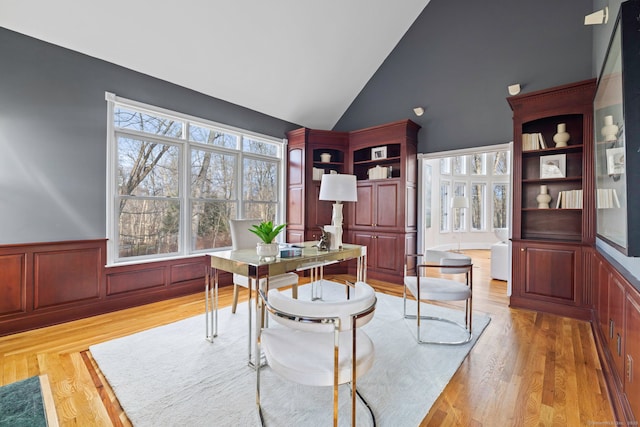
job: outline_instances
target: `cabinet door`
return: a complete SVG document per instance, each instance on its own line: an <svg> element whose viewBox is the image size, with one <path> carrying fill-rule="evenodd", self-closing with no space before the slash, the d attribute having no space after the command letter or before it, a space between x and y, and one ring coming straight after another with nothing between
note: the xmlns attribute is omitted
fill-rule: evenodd
<svg viewBox="0 0 640 427"><path fill-rule="evenodd" d="M373 235L369 232L363 232L353 231L353 243L358 245L367 246L367 269L374 268L377 255L376 247L374 243L375 240Z"/></svg>
<svg viewBox="0 0 640 427"><path fill-rule="evenodd" d="M375 183L367 182L359 182L357 190L358 202L354 204L354 225L357 227L373 227L384 230L398 230L402 227L398 225L403 223L404 208L401 203L399 191L399 184L396 180L392 182L379 182Z"/></svg>
<svg viewBox="0 0 640 427"><path fill-rule="evenodd" d="M403 252L404 240L400 238L400 236L392 234L377 234L375 236L376 256L374 268L391 273L398 272L403 263L402 257Z"/></svg>
<svg viewBox="0 0 640 427"><path fill-rule="evenodd" d="M597 285L597 297L596 306L600 330L608 343L610 339L609 334L609 319L608 310L609 286L610 274L608 269L602 261L598 262L596 267L597 271L596 270L598 280Z"/></svg>
<svg viewBox="0 0 640 427"><path fill-rule="evenodd" d="M624 311L625 291L623 283L613 274L610 280L608 305L609 321L609 349L614 361L617 372L620 378L623 378L624 372L624 327L623 323L624 319Z"/></svg>
<svg viewBox="0 0 640 427"><path fill-rule="evenodd" d="M374 183L358 182L357 191L358 202L354 204L354 226L365 227L370 227L374 225L374 205L375 201L374 192Z"/></svg>
<svg viewBox="0 0 640 427"><path fill-rule="evenodd" d="M375 184L375 198L374 202L376 215L374 219L375 228L391 229L395 229L399 228L398 224L401 223L404 212L404 208L399 200L398 187L398 182L380 182Z"/></svg>
<svg viewBox="0 0 640 427"><path fill-rule="evenodd" d="M579 265L580 261L580 249L568 246L557 246L529 245L521 252L524 257L524 293L531 297L569 302L576 302L576 284L580 275Z"/></svg>
<svg viewBox="0 0 640 427"><path fill-rule="evenodd" d="M626 369L624 383L624 389L632 410L636 417L640 416L640 364L640 339L630 339L625 342L626 348ZM626 322L625 335L628 337L640 337L640 303L630 295L627 295L626 302Z"/></svg>
<svg viewBox="0 0 640 427"><path fill-rule="evenodd" d="M324 200L319 200L320 186L320 182L314 181L307 195L308 202L307 203L307 213L308 211L307 228L314 229L319 233L318 228L327 225L331 225L332 219L333 202Z"/></svg>

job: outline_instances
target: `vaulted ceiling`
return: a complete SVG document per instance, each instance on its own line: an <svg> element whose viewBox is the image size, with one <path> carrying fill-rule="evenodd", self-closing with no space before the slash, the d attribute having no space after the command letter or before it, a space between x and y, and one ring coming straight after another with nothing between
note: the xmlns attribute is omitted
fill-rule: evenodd
<svg viewBox="0 0 640 427"><path fill-rule="evenodd" d="M138 1L118 0L91 2L79 0L36 1L2 0L0 4L0 26L158 78L297 124L318 129L331 129L426 6L430 0L332 0L312 1L290 0L233 0Z"/></svg>

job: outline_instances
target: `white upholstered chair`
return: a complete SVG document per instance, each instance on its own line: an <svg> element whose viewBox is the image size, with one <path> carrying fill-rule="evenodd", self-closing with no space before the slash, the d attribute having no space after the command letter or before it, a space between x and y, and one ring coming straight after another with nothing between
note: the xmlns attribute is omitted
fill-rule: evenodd
<svg viewBox="0 0 640 427"><path fill-rule="evenodd" d="M238 219L229 221L233 250L246 249L256 249L256 244L260 241L259 237L249 230L253 225L257 225L262 221L258 219ZM287 286L292 286L293 297L297 296L298 275L292 272L274 276L269 278L269 289L276 289ZM250 289L251 280L255 280L235 273L233 277L234 288L233 292L232 313L236 312L238 296L238 285ZM260 286L261 288L266 284L266 279L260 279Z"/></svg>
<svg viewBox="0 0 640 427"><path fill-rule="evenodd" d="M419 257L416 266L416 275L408 275L405 266L404 289L403 295L404 305L404 318L409 319L416 319L416 340L422 344L463 344L472 340L472 261L470 257L463 254L433 250L427 250L424 255L408 255L412 257ZM449 323L460 327L464 332L463 338L459 340L424 340L420 331L422 320L429 320ZM436 301L465 301L464 324L451 319L424 314L422 312L421 302L434 302ZM407 314L408 294L412 296L416 303L416 309L411 314Z"/></svg>
<svg viewBox="0 0 640 427"><path fill-rule="evenodd" d="M350 298L339 301L314 301L291 298L284 293L269 291L267 300L262 290L260 301L263 317L266 309L274 321L281 324L275 327L261 328L259 339L259 348L264 353L267 363L272 370L287 380L304 385L333 387L333 425L337 427L338 415L338 386L349 382L351 389L351 425L356 426L356 397L360 398L368 409L375 425L375 418L371 409L356 387L356 379L366 373L372 367L374 359L374 346L372 341L360 327L369 322L373 316L376 304L375 290L364 282L357 282L353 287ZM260 399L260 367L257 367L257 378L256 400L262 424L264 421Z"/></svg>

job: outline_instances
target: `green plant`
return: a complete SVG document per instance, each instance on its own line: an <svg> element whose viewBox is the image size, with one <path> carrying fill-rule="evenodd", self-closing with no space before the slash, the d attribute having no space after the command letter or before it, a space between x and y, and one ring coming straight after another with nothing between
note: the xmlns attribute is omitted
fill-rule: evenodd
<svg viewBox="0 0 640 427"><path fill-rule="evenodd" d="M273 242L273 240L287 224L283 224L276 226L270 221L264 221L257 225L253 225L249 230L250 231L258 236L263 242L268 244Z"/></svg>

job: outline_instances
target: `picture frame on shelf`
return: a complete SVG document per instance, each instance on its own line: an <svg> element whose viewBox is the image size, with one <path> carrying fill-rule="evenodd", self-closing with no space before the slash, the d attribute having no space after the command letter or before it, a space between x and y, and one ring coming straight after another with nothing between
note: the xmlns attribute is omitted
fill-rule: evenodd
<svg viewBox="0 0 640 427"><path fill-rule="evenodd" d="M620 175L625 173L625 147L619 147L617 148L612 148L606 149L607 167L607 171L608 175Z"/></svg>
<svg viewBox="0 0 640 427"><path fill-rule="evenodd" d="M376 147L371 149L371 159L374 160L386 159L387 157L387 148L386 146L382 146L380 147Z"/></svg>
<svg viewBox="0 0 640 427"><path fill-rule="evenodd" d="M562 178L566 177L566 154L557 154L555 155L540 156L540 179L558 178Z"/></svg>

